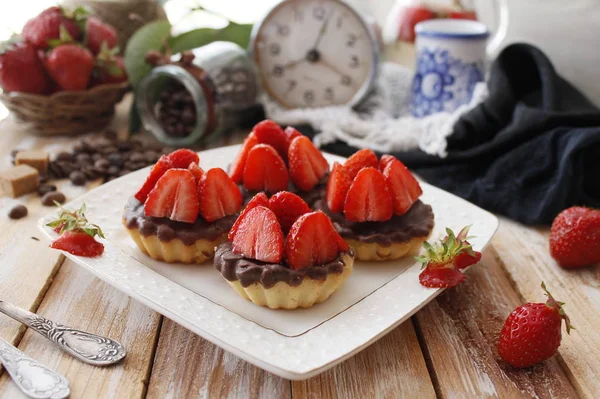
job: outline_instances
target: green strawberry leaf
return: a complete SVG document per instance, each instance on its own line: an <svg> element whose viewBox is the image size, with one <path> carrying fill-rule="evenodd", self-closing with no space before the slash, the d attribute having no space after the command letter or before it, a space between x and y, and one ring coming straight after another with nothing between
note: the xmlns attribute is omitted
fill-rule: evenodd
<svg viewBox="0 0 600 399"><path fill-rule="evenodd" d="M153 67L145 62L145 57L149 50L155 50L161 51L170 35L171 25L168 20L158 20L145 25L138 29L130 39L127 45L124 56L124 61L129 80L135 90L141 80Z"/></svg>

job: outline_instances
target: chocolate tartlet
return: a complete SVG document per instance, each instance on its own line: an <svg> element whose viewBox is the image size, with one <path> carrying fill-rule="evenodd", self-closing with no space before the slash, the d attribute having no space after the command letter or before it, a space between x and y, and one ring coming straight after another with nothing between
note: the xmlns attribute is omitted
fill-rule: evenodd
<svg viewBox="0 0 600 399"><path fill-rule="evenodd" d="M323 265L312 266L302 270L294 270L284 265L267 263L247 258L233 252L232 242L225 242L216 249L214 261L215 267L238 294L256 304L274 309L282 308L284 309L307 308L324 301L343 283L352 272L353 262L353 255L352 250L340 253L336 259Z"/></svg>
<svg viewBox="0 0 600 399"><path fill-rule="evenodd" d="M430 205L424 204L421 200L417 200L406 213L400 216L394 215L390 220L379 222L356 222L348 221L342 213L334 213L329 209L325 200L320 200L315 203L314 209L321 210L329 216L340 235L356 253L357 259L364 260L391 260L400 258L407 255L418 253L422 243L428 239L434 226L434 215Z"/></svg>
<svg viewBox="0 0 600 399"><path fill-rule="evenodd" d="M123 223L134 241L143 252L155 259L171 263L177 262L188 263L201 263L212 257L216 246L227 240L227 234L236 219L237 215L226 216L213 222L208 222L199 216L194 223L186 223L174 221L166 218L160 218L145 216L143 204L132 196L126 204L123 215Z"/></svg>
<svg viewBox="0 0 600 399"><path fill-rule="evenodd" d="M327 181L329 177L329 172L324 177L320 179L319 183L312 189L308 191L304 191L296 187L290 182L286 191L292 192L297 195L305 201L311 209L315 206L316 202L324 198L326 193ZM237 186L239 187L241 193L245 204L257 194L262 191L248 190L244 188L243 183Z"/></svg>

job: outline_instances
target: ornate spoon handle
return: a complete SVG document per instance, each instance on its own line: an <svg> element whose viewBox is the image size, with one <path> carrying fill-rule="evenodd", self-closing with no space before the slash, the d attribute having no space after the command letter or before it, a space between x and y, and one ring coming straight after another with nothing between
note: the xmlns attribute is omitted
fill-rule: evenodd
<svg viewBox="0 0 600 399"><path fill-rule="evenodd" d="M0 360L14 381L25 394L32 398L43 399L60 399L68 397L70 393L68 382L65 378L41 364L25 355L11 344L0 338Z"/></svg>
<svg viewBox="0 0 600 399"><path fill-rule="evenodd" d="M64 351L84 362L98 366L110 365L118 362L125 357L126 352L123 346L114 340L93 334L73 329L67 326L61 325L18 307L12 304L0 300L0 312L1 312L21 322L56 344Z"/></svg>

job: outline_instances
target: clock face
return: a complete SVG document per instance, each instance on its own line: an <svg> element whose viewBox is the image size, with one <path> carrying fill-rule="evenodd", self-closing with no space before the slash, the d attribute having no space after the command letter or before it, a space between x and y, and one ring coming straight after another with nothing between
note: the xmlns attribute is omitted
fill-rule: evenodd
<svg viewBox="0 0 600 399"><path fill-rule="evenodd" d="M281 3L267 15L255 32L252 47L253 55L261 75L262 83L269 95L288 108L313 107L342 104L354 104L365 93L372 81L377 60L376 42L371 33L360 17L350 7L338 0L288 0Z"/></svg>

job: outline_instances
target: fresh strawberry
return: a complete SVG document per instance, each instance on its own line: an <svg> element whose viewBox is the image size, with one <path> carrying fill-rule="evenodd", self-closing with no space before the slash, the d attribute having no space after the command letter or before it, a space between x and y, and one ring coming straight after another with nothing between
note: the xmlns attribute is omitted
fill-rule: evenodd
<svg viewBox="0 0 600 399"><path fill-rule="evenodd" d="M20 42L10 41L0 46L0 85L2 89L8 92L23 92L37 94L45 94L49 92L52 84L37 53L36 49L30 44L25 42Z"/></svg>
<svg viewBox="0 0 600 399"><path fill-rule="evenodd" d="M28 42L32 44L37 49L46 49L50 46L50 41L60 38L61 25L65 29L72 38L76 40L80 37L81 32L75 20L79 18L84 12L78 9L73 14L64 12L66 11L56 6L47 9L37 16L29 20L25 25L22 30L21 36Z"/></svg>
<svg viewBox="0 0 600 399"><path fill-rule="evenodd" d="M205 172L204 171L197 163L194 162L189 165L188 169L193 174L195 179L197 183L198 184L202 178Z"/></svg>
<svg viewBox="0 0 600 399"><path fill-rule="evenodd" d="M286 259L289 266L297 271L315 265L323 265L335 259L338 255L340 251L348 251L348 246L337 232L329 218L323 213L319 211L301 215L292 226L286 240Z"/></svg>
<svg viewBox="0 0 600 399"><path fill-rule="evenodd" d="M190 223L194 223L199 213L199 203L196 182L193 173L186 169L169 169L160 178L148 196L144 205L144 211L146 216L160 217L165 217L175 221Z"/></svg>
<svg viewBox="0 0 600 399"><path fill-rule="evenodd" d="M287 160L288 141L286 135L279 125L270 120L265 120L260 122L254 126L253 131L256 136L258 143L271 145L278 153L282 159Z"/></svg>
<svg viewBox="0 0 600 399"><path fill-rule="evenodd" d="M269 203L269 208L275 213L284 233L286 235L294 222L302 215L311 211L309 207L303 199L297 195L287 191L283 191L277 193L270 198Z"/></svg>
<svg viewBox="0 0 600 399"><path fill-rule="evenodd" d="M527 303L516 308L508 317L500 334L498 345L498 353L501 358L513 367L522 368L529 367L548 359L556 353L562 339L561 332L562 319L565 321L566 330L570 335L571 326L570 321L563 308L564 303L556 301L542 282L542 287L548 298L545 304L541 303Z"/></svg>
<svg viewBox="0 0 600 399"><path fill-rule="evenodd" d="M94 257L102 255L104 248L103 244L97 241L90 235L82 231L67 231L51 243L50 247L54 249L62 250L77 256L90 257Z"/></svg>
<svg viewBox="0 0 600 399"><path fill-rule="evenodd" d="M352 181L342 164L335 162L333 166L332 171L328 179L326 193L326 199L328 207L332 212L339 213L343 211L346 196L351 185Z"/></svg>
<svg viewBox="0 0 600 399"><path fill-rule="evenodd" d="M275 214L268 208L261 206L256 206L240 217L237 231L232 241L233 251L246 257L264 262L273 263L278 263L282 260L284 249L284 236Z"/></svg>
<svg viewBox="0 0 600 399"><path fill-rule="evenodd" d="M399 161L393 158L385 167L383 170L387 185L391 195L395 215L400 216L407 212L414 202L405 185L404 181L408 178L406 174L404 165ZM412 180L407 183L412 185Z"/></svg>
<svg viewBox="0 0 600 399"><path fill-rule="evenodd" d="M85 44L94 54L98 54L103 46L103 45L109 49L114 48L117 44L118 39L116 30L110 25L103 22L95 17L91 16L87 18L86 27Z"/></svg>
<svg viewBox="0 0 600 399"><path fill-rule="evenodd" d="M416 179L404 164L400 161L394 158L392 161L388 161L388 167L390 168L388 174L392 176L392 180L401 182L410 198L411 203L416 201L422 194L422 189L419 183ZM390 164L393 166L389 166Z"/></svg>
<svg viewBox="0 0 600 399"><path fill-rule="evenodd" d="M277 152L272 146L265 144L258 144L249 151L246 161L243 176L244 186L247 190L262 191L273 193L287 189L289 178L287 169L284 162Z"/></svg>
<svg viewBox="0 0 600 399"><path fill-rule="evenodd" d="M436 16L434 12L422 6L413 6L411 7L404 7L403 11L399 18L398 24L399 28L398 35L398 40L410 42L415 42L415 27L417 23L435 18Z"/></svg>
<svg viewBox="0 0 600 399"><path fill-rule="evenodd" d="M352 183L348 191L344 205L344 215L347 220L359 222L372 221L385 221L390 219L393 215L393 209L391 196L386 184L385 178L381 172L374 168L368 167L359 171Z"/></svg>
<svg viewBox="0 0 600 399"><path fill-rule="evenodd" d="M235 235L238 229L240 223L246 213L253 208L260 206L264 207L269 208L269 200L264 192L260 192L253 197L252 198L245 207L240 214L229 231L228 236L229 241L233 241Z"/></svg>
<svg viewBox="0 0 600 399"><path fill-rule="evenodd" d="M577 206L569 208L561 212L554 220L551 227L549 243L551 256L556 260L561 267L566 268L577 268L600 263L600 210Z"/></svg>
<svg viewBox="0 0 600 399"><path fill-rule="evenodd" d="M198 196L200 204L200 214L206 221L211 222L236 213L240 210L243 201L242 196L238 187L231 179L223 169L217 168L211 168L202 177L198 186Z"/></svg>
<svg viewBox="0 0 600 399"><path fill-rule="evenodd" d="M475 11L473 10L452 10L447 13L447 18L454 19L464 19L477 21L478 19Z"/></svg>
<svg viewBox="0 0 600 399"><path fill-rule="evenodd" d="M397 159L393 156L388 154L383 154L385 155L382 155L379 161L379 170L383 172L386 166L394 160L396 160Z"/></svg>
<svg viewBox="0 0 600 399"><path fill-rule="evenodd" d="M360 170L367 167L378 168L379 164L376 154L371 150L367 149L363 149L358 151L348 158L344 164L344 166L349 175L351 179L354 179Z"/></svg>
<svg viewBox="0 0 600 399"><path fill-rule="evenodd" d="M298 130L290 126L289 126L285 128L284 133L286 137L287 145L287 149L285 150L289 149L289 147L292 141L297 137L304 136Z"/></svg>
<svg viewBox="0 0 600 399"><path fill-rule="evenodd" d="M138 192L134 195L136 199L142 203L145 202L150 192L154 187L159 179L171 168L171 163L166 155L162 155L152 168L146 180L143 185Z"/></svg>
<svg viewBox="0 0 600 399"><path fill-rule="evenodd" d="M200 160L198 154L190 149L183 148L174 151L167 155L168 160L171 168L181 168L185 169L189 167L193 163L199 164Z"/></svg>
<svg viewBox="0 0 600 399"><path fill-rule="evenodd" d="M258 144L258 140L252 131L247 137L244 142L238 153L232 163L229 172L229 174L233 181L239 184L242 183L243 179L244 171L248 154L253 147Z"/></svg>
<svg viewBox="0 0 600 399"><path fill-rule="evenodd" d="M326 174L329 169L329 164L322 154L306 136L301 136L293 139L288 150L290 178L297 187L304 191L308 191L315 187Z"/></svg>
<svg viewBox="0 0 600 399"><path fill-rule="evenodd" d="M51 50L45 59L45 64L49 74L61 89L76 91L85 90L89 82L94 62L94 58L91 52L85 48L75 44L63 44Z"/></svg>
<svg viewBox="0 0 600 399"><path fill-rule="evenodd" d="M460 270L477 262L481 257L481 253L473 250L470 243L467 240L469 226L462 229L457 236L453 231L447 228L447 236L438 243L432 245L426 242L422 245L425 250L425 254L414 258L418 261L422 263L422 271L419 276L419 281L423 286L431 288L444 288L453 287L457 285L465 279L464 275Z"/></svg>
<svg viewBox="0 0 600 399"><path fill-rule="evenodd" d="M123 58L119 56L112 54L110 50L106 53L103 49L100 54L96 58L96 63L92 71L92 80L90 84L91 86L95 86L105 84L120 83L128 80Z"/></svg>

